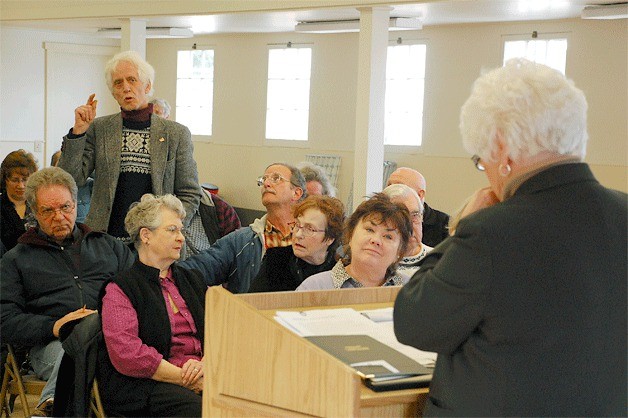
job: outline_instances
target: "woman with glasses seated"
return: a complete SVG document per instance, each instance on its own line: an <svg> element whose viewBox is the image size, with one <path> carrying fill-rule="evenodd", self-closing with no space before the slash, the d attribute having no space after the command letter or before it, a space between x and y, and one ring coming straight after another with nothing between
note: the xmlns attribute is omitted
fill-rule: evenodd
<svg viewBox="0 0 628 418"><path fill-rule="evenodd" d="M345 257L339 260L331 270L310 276L296 289L297 291L401 285L408 281L409 277L397 273L397 265L406 253L413 229L409 211L402 203L393 203L388 196L382 193L376 193L373 197L361 203L350 217L344 228L344 249Z"/></svg>
<svg viewBox="0 0 628 418"><path fill-rule="evenodd" d="M204 297L207 288L199 272L182 268L173 263L179 258L184 241L182 230L185 211L180 200L171 194L158 197L146 193L138 203L132 205L125 219L125 227L137 249L138 259L132 267L105 286L100 309L106 349L99 350L99 380L105 383L101 388L105 410L110 414L150 416L201 416L201 393L203 379Z"/></svg>
<svg viewBox="0 0 628 418"><path fill-rule="evenodd" d="M292 245L287 247L277 247L267 249L258 274L251 284L249 292L289 291L294 290L308 277L317 273L330 270L336 262L335 253L339 243L344 219L344 206L338 199L326 196L309 196L294 208L294 215L295 221L292 225Z"/></svg>
<svg viewBox="0 0 628 418"><path fill-rule="evenodd" d="M17 243L18 238L25 232L28 216L31 212L26 201L26 183L30 175L39 169L32 154L21 149L12 152L7 155L0 166L1 179L0 180L0 231L2 243L7 251L13 248Z"/></svg>

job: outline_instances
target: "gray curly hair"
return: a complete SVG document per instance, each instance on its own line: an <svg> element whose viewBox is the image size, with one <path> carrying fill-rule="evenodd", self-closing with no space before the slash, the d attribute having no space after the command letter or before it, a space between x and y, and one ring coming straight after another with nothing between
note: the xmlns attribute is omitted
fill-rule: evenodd
<svg viewBox="0 0 628 418"><path fill-rule="evenodd" d="M130 237L132 242L137 246L141 245L141 240L139 236L141 228L155 229L159 227L161 223L161 213L162 209L167 209L176 213L181 219L185 219L186 213L182 203L176 196L169 194L158 196L151 194L145 194L139 201L132 204L125 218L125 228Z"/></svg>

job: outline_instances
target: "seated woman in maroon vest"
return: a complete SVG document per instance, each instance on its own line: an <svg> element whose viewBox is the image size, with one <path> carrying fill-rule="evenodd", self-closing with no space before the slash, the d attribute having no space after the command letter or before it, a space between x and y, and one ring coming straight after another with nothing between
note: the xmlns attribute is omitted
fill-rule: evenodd
<svg viewBox="0 0 628 418"><path fill-rule="evenodd" d="M173 264L179 257L184 241L182 230L185 213L181 201L171 194L158 197L146 193L139 203L132 205L125 219L125 226L137 249L138 259L130 270L122 273L103 288L101 312L105 346L99 353L99 377L105 410L109 414L152 416L200 416L203 367L204 296L207 288L199 272L181 268Z"/></svg>

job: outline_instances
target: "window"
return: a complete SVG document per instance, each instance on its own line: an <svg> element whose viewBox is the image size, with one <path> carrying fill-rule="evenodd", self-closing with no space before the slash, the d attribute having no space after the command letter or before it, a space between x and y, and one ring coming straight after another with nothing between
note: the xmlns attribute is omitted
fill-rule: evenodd
<svg viewBox="0 0 628 418"><path fill-rule="evenodd" d="M385 121L384 144L389 145L420 146L422 142L423 116L426 44L413 44L411 45L401 45L389 46L387 52L385 111Z"/></svg>
<svg viewBox="0 0 628 418"><path fill-rule="evenodd" d="M193 135L203 135L208 136L212 134L213 92L214 60L214 50L190 50L188 51L178 51L177 64L176 107L176 121L188 127Z"/></svg>
<svg viewBox="0 0 628 418"><path fill-rule="evenodd" d="M269 51L267 97L266 130L266 139L274 139L304 141L308 140L309 101L311 65L311 48L303 48L289 47L287 48L272 48Z"/></svg>
<svg viewBox="0 0 628 418"><path fill-rule="evenodd" d="M567 43L567 39L562 38L560 39L544 39L522 40L508 40L504 42L504 63L510 59L520 57L528 59L535 62L543 64L560 71L565 75Z"/></svg>

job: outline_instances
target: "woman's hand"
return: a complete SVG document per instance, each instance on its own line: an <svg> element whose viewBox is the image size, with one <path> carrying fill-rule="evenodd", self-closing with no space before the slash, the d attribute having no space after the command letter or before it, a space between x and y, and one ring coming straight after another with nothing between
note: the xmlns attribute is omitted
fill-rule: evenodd
<svg viewBox="0 0 628 418"><path fill-rule="evenodd" d="M461 216L463 218L477 211L494 205L501 202L489 186L478 190L472 195L469 201L463 210Z"/></svg>
<svg viewBox="0 0 628 418"><path fill-rule="evenodd" d="M183 386L187 387L193 390L197 390L195 388L200 379L202 383L202 378L204 374L203 369L203 363L201 359L201 361L190 359L185 362L181 369Z"/></svg>

